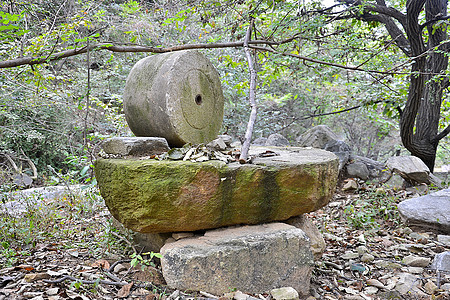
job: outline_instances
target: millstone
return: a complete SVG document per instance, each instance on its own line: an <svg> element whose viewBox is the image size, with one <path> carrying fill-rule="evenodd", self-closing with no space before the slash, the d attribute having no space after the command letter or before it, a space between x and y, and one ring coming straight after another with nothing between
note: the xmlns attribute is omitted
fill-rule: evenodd
<svg viewBox="0 0 450 300"><path fill-rule="evenodd" d="M338 158L332 153L318 149L267 147L250 148L250 154L255 156L268 150L274 151L280 155L268 157L256 157L251 164L242 165L236 162L228 164L215 160L201 162L157 160L121 159L100 159L95 162L95 171L102 197L113 216L128 228L141 233L151 232L155 233L193 231L242 224L257 224L286 219L319 209L328 203L335 189L338 172Z"/></svg>
<svg viewBox="0 0 450 300"><path fill-rule="evenodd" d="M222 125L224 100L218 73L209 60L197 51L179 51L175 52L150 56L139 61L132 69L127 79L124 94L124 112L130 128L136 136L146 136L163 137L167 139L169 145L179 147L187 143L197 144L208 142L215 139Z"/></svg>

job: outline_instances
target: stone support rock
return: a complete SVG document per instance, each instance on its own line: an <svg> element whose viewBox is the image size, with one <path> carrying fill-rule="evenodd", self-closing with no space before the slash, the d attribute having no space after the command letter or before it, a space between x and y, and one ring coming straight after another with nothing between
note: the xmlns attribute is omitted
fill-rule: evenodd
<svg viewBox="0 0 450 300"><path fill-rule="evenodd" d="M252 294L268 292L272 289L288 286L293 288L304 296L309 294L310 279L313 262L313 257L309 247L309 239L302 230L283 223L271 223L269 224L257 225L207 231L204 236L184 239L171 243L167 243L161 250L162 257L161 262L164 277L169 287L185 290L200 290L216 295L221 295L233 289Z"/></svg>
<svg viewBox="0 0 450 300"><path fill-rule="evenodd" d="M184 161L169 161L126 159L100 159L95 162L95 171L101 193L112 215L129 229L140 232L151 232L155 233L193 231L242 224L257 224L286 219L319 209L328 203L335 189L338 172L338 159L334 154L319 149L254 147L249 154L255 156L252 164L241 165L237 163L226 164L220 161L210 161L199 163ZM279 155L267 157L256 157L260 153L265 153L270 149Z"/></svg>

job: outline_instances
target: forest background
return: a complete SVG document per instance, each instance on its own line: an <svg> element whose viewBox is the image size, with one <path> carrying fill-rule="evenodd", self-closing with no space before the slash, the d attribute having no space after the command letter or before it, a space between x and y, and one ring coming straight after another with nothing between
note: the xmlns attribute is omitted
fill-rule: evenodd
<svg viewBox="0 0 450 300"><path fill-rule="evenodd" d="M251 110L248 100L249 70L243 46L246 33L250 25L252 30L249 47L257 74L257 91L258 115L252 139L278 133L288 138L294 146L296 138L312 126L326 123L353 148L353 153L382 161L397 153L410 154L402 145L400 135L401 114L407 110L412 82L419 80L442 85L436 131L440 132L434 165L438 167L450 161L450 145L445 135L450 129L450 103L447 98L448 76L447 65L438 73L425 74L413 69L421 58L431 59L435 53L440 61L447 61L447 50L439 47L447 43L447 1L433 1L445 5L443 13L433 20L423 9L426 1L409 1L409 11L405 1L375 1L343 1L339 1L330 8L319 1L269 0L226 1L204 0L127 0L82 1L78 0L10 1L0 3L0 154L0 185L3 190L11 189L11 173L18 171L34 175L27 161L32 160L38 175L35 183L57 184L63 181L93 183L92 163L99 153L102 140L109 137L131 135L123 115L122 94L127 75L137 61L153 53L192 48L198 49L210 59L220 74L226 103L222 132L242 142ZM417 56L403 44L402 37L392 38L387 19L375 18L385 12L375 9L386 7L388 15L410 14L415 4L419 9L416 18L421 30L419 38L427 48ZM432 45L433 36L444 33L437 45ZM417 127L412 127L410 136L417 133ZM16 170L12 167L11 160L15 162Z"/></svg>

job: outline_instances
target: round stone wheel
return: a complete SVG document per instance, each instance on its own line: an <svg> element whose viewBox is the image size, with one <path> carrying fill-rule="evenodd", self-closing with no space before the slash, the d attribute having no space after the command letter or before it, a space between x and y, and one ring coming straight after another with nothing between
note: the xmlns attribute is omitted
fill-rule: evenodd
<svg viewBox="0 0 450 300"><path fill-rule="evenodd" d="M224 99L218 73L209 60L197 51L180 51L150 56L139 61L132 69L127 79L124 94L124 110L127 122L131 130L136 136L155 137L162 137L167 139L170 146L179 147L187 143L197 144L206 143L216 138L222 124Z"/></svg>

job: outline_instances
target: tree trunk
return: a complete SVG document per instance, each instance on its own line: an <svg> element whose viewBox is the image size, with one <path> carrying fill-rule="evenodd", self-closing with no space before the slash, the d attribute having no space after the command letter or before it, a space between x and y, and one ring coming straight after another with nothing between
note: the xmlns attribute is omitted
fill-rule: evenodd
<svg viewBox="0 0 450 300"><path fill-rule="evenodd" d="M432 172L434 167L437 148L439 141L437 138L439 126L440 112L443 90L447 84L447 79L443 76L440 78L435 75L444 74L448 66L448 59L444 54L433 51L427 59L425 56L418 58L412 66L412 72L407 104L401 117L400 128L402 141L405 147L415 156L420 157ZM434 0L420 1L409 0L407 6L407 14L408 18L407 29L407 35L409 39L411 47L411 56L416 57L428 50L444 46L439 46L441 42L447 39L446 27L434 28L435 22L432 21L440 17L445 17L447 13L447 0ZM425 48L422 38L422 30L419 24L418 19L419 13L425 3L426 19L428 23L427 28L429 34L428 43Z"/></svg>

